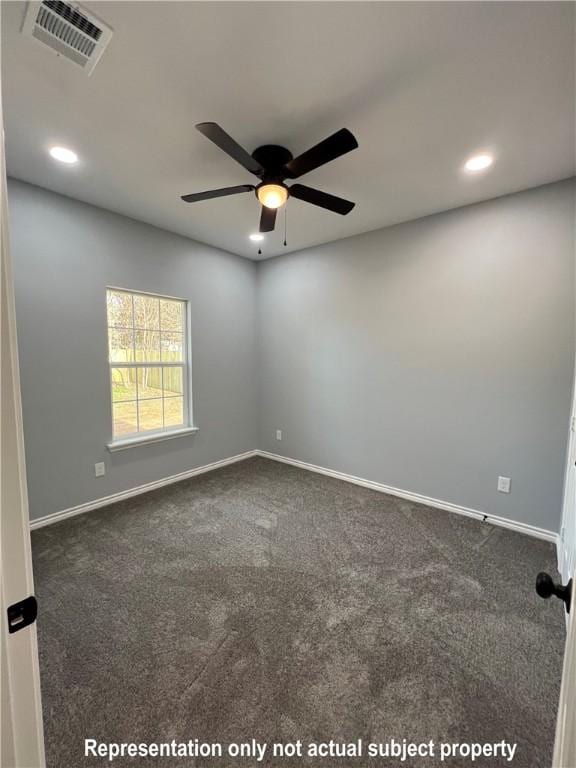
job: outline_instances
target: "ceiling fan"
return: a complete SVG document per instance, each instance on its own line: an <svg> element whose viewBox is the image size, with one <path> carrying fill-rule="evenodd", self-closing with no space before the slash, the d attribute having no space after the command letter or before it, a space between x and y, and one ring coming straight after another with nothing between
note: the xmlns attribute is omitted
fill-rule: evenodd
<svg viewBox="0 0 576 768"><path fill-rule="evenodd" d="M196 124L195 128L241 165L260 179L260 183L256 185L241 185L185 195L181 199L188 203L253 191L261 204L260 233L274 231L277 211L290 196L342 215L348 214L354 207L355 203L301 184L294 184L289 187L284 184L284 179L295 179L357 148L358 144L352 133L344 127L294 159L289 149L276 145L259 146L251 155L244 149L217 124L212 121Z"/></svg>

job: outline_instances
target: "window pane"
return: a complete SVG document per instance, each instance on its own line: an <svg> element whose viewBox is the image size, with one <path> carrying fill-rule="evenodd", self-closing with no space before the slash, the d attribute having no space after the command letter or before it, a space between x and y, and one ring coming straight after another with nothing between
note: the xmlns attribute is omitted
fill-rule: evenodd
<svg viewBox="0 0 576 768"><path fill-rule="evenodd" d="M179 367L163 367L163 375L164 397L183 396L183 370Z"/></svg>
<svg viewBox="0 0 576 768"><path fill-rule="evenodd" d="M133 337L133 331L129 330L109 329L109 348L110 362L133 362L134 358Z"/></svg>
<svg viewBox="0 0 576 768"><path fill-rule="evenodd" d="M160 360L160 336L158 331L138 330L135 333L135 346L136 362L155 362Z"/></svg>
<svg viewBox="0 0 576 768"><path fill-rule="evenodd" d="M161 338L162 356L162 360L166 362L180 362L184 360L183 353L183 333L169 333L163 332Z"/></svg>
<svg viewBox="0 0 576 768"><path fill-rule="evenodd" d="M107 289L107 306L111 391L113 415L113 437L120 438L153 431L160 431L184 426L186 403L187 372L184 363L186 356L186 302L115 289Z"/></svg>
<svg viewBox="0 0 576 768"><path fill-rule="evenodd" d="M165 427L183 426L184 422L183 397L172 397L164 399L164 423Z"/></svg>
<svg viewBox="0 0 576 768"><path fill-rule="evenodd" d="M113 403L113 433L114 437L135 433L137 432L137 411L135 402Z"/></svg>
<svg viewBox="0 0 576 768"><path fill-rule="evenodd" d="M132 295L128 293L110 290L107 290L107 302L108 326L119 326L127 328L131 328L133 324Z"/></svg>
<svg viewBox="0 0 576 768"><path fill-rule="evenodd" d="M137 368L138 384L138 399L143 399L158 398L162 397L162 369L156 366Z"/></svg>
<svg viewBox="0 0 576 768"><path fill-rule="evenodd" d="M180 301L175 301L164 299L160 299L160 323L162 331L163 330L183 332L183 328L184 314L183 315L184 303Z"/></svg>
<svg viewBox="0 0 576 768"><path fill-rule="evenodd" d="M134 324L135 328L156 330L159 330L159 298L140 295L134 294Z"/></svg>
<svg viewBox="0 0 576 768"><path fill-rule="evenodd" d="M152 400L142 400L138 402L138 410L140 431L144 431L162 429L163 425L162 398Z"/></svg>
<svg viewBox="0 0 576 768"><path fill-rule="evenodd" d="M136 368L111 368L112 402L136 400Z"/></svg>

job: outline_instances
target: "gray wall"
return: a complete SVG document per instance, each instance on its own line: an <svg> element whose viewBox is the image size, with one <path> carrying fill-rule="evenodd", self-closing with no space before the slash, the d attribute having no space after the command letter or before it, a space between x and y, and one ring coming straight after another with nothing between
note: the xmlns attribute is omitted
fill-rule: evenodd
<svg viewBox="0 0 576 768"><path fill-rule="evenodd" d="M255 279L256 266L252 262L169 233L11 179L9 195L26 452L31 518L37 517L256 448ZM177 296L190 300L195 424L201 429L197 434L111 454L105 448L111 437L111 414L107 360L105 291L107 285ZM94 478L94 462L106 462L106 477Z"/></svg>
<svg viewBox="0 0 576 768"><path fill-rule="evenodd" d="M559 526L574 347L574 181L562 182L256 264L129 219L11 180L9 186L24 419L31 516L38 517L258 447L403 489L553 530ZM111 433L107 363L105 293L107 284L189 298L192 314L194 410L199 434L111 454L105 449ZM498 494L495 485L499 474L512 477L512 494ZM106 477L94 478L94 462L106 461ZM283 442L275 441L275 429L283 429Z"/></svg>
<svg viewBox="0 0 576 768"><path fill-rule="evenodd" d="M260 448L428 496L553 530L559 527L574 348L574 181L566 181L266 261L259 266L259 344ZM497 475L512 477L512 493L507 496L496 491ZM282 443L275 440L276 428L284 430Z"/></svg>

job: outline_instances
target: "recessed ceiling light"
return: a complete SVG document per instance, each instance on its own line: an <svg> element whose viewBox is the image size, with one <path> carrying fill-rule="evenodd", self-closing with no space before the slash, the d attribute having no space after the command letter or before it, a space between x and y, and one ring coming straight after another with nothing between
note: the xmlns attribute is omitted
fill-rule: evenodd
<svg viewBox="0 0 576 768"><path fill-rule="evenodd" d="M263 240L264 240L264 235L257 233L253 234L250 234L249 239L255 242L259 242Z"/></svg>
<svg viewBox="0 0 576 768"><path fill-rule="evenodd" d="M493 161L493 157L488 154L480 154L470 157L466 162L464 167L466 171L471 172L477 172L486 169L492 165Z"/></svg>
<svg viewBox="0 0 576 768"><path fill-rule="evenodd" d="M60 146L55 146L50 149L49 153L51 157L61 162L68 164L75 164L78 160L78 155L71 150Z"/></svg>

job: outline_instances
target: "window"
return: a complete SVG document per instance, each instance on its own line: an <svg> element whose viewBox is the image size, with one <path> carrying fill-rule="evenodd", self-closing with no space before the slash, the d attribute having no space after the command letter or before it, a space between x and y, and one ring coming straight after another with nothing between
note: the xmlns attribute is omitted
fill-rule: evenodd
<svg viewBox="0 0 576 768"><path fill-rule="evenodd" d="M169 433L189 426L189 385L187 343L187 302L177 299L116 289L107 289L107 304L110 379L111 385L113 442L144 435Z"/></svg>

